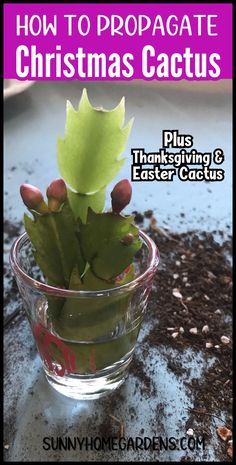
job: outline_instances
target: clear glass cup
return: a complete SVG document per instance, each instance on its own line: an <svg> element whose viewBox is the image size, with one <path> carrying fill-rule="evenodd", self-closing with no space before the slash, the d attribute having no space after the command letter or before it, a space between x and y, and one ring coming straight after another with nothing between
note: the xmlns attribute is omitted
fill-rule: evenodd
<svg viewBox="0 0 236 465"><path fill-rule="evenodd" d="M147 303L148 296L151 289L153 278L159 262L159 253L155 243L141 230L139 234L142 241L142 247L135 261L135 278L130 282L115 288L109 289L89 291L74 291L50 286L45 283L43 276L34 260L30 241L26 233L22 234L13 244L10 255L10 263L20 292L22 297L27 315L43 365L47 380L57 391L69 397L77 399L86 399L97 398L121 385L126 378Z"/></svg>

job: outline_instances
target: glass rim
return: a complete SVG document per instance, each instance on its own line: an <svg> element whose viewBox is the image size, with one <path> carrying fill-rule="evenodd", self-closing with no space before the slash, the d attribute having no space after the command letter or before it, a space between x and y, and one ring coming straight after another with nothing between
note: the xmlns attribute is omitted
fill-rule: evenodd
<svg viewBox="0 0 236 465"><path fill-rule="evenodd" d="M70 297L70 298L93 297L99 297L123 293L127 290L132 290L141 285L150 277L154 274L158 266L160 260L160 256L158 248L154 241L145 233L139 229L139 235L147 246L148 247L149 257L148 263L143 272L130 282L114 288L97 290L72 290L51 286L33 278L26 273L19 264L17 260L17 254L22 246L28 241L30 242L29 235L25 232L16 239L12 245L10 252L10 264L15 276L20 276L21 278L27 286L43 293L63 298Z"/></svg>

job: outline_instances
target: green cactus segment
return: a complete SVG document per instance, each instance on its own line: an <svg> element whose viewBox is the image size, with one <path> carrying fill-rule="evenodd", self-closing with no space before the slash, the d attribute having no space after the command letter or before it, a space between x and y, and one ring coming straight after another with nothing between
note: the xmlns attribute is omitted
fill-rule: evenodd
<svg viewBox="0 0 236 465"><path fill-rule="evenodd" d="M110 282L104 281L104 280L97 277L93 272L89 266L89 268L83 278L83 283L81 289L84 290L100 290L109 289L113 288L117 286L115 282Z"/></svg>
<svg viewBox="0 0 236 465"><path fill-rule="evenodd" d="M119 241L110 241L108 245L105 246L99 250L99 255L93 259L91 265L93 270L95 274L103 279L107 280L112 279L124 270L130 263L133 257L140 248L140 241L137 239L132 245L126 246Z"/></svg>
<svg viewBox="0 0 236 465"><path fill-rule="evenodd" d="M133 262L128 268L127 266L127 272L125 269L125 272L120 275L115 281L117 286L120 286L126 284L130 282L134 279L135 275L135 270Z"/></svg>
<svg viewBox="0 0 236 465"><path fill-rule="evenodd" d="M44 215L40 215L33 211L34 221L25 213L24 220L25 228L31 241L36 262L39 266L46 277L50 285L58 286L68 288L70 281L73 268L76 263L82 275L85 266L85 262L81 254L79 244L76 233L77 228L73 214L69 206L68 202L65 202L60 211Z"/></svg>
<svg viewBox="0 0 236 465"><path fill-rule="evenodd" d="M128 291L123 295L112 295L109 297L86 297L78 299L74 298L70 298L66 299L56 319L53 320L54 327L59 336L69 340L90 340L112 332L121 319L125 317L127 310L129 299L132 294ZM107 282L95 276L90 267L86 272L83 279L83 284L80 280L78 269L74 268L71 275L70 285L70 289L87 290L98 290L111 289L124 284L128 282L134 278L134 268L133 265L115 282Z"/></svg>
<svg viewBox="0 0 236 465"><path fill-rule="evenodd" d="M72 290L80 290L81 288L81 283L80 274L79 270L78 265L77 266L76 264L71 273L69 285L69 289Z"/></svg>
<svg viewBox="0 0 236 465"><path fill-rule="evenodd" d="M85 297L85 299L67 298L57 318L53 321L53 325L58 335L64 339L79 341L87 341L94 340L107 334L109 335L123 319L125 319L127 311L128 295L126 296L111 296L108 300L108 298Z"/></svg>
<svg viewBox="0 0 236 465"><path fill-rule="evenodd" d="M116 339L105 342L84 345L80 344L76 344L70 343L68 345L72 351L76 354L76 366L77 372L82 374L87 373L94 373L93 364L96 368L96 371L104 369L118 361L128 353L133 350L137 339L140 328L140 324L137 327L128 333L123 335Z"/></svg>
<svg viewBox="0 0 236 465"><path fill-rule="evenodd" d="M80 226L80 231L79 235L82 253L86 261L88 261L95 275L100 279L109 280L114 278L124 271L124 270L133 260L134 256L141 246L141 242L139 239L139 232L137 227L132 222L133 216L126 217L110 213L104 213L98 214L89 209L88 211L87 224ZM132 244L127 245L122 242L122 238L129 233L133 234L134 240Z"/></svg>
<svg viewBox="0 0 236 465"><path fill-rule="evenodd" d="M85 89L84 88L77 112L69 101L67 104L67 115L64 139L58 138L58 163L60 174L71 188L77 192L83 194L95 193L109 184L113 178L117 175L126 158L119 159L126 145L133 121L132 119L125 127L123 127L125 115L125 104L123 98L117 107L112 110L97 109L91 106Z"/></svg>
<svg viewBox="0 0 236 465"><path fill-rule="evenodd" d="M135 328L126 334L122 335L116 339L110 340L106 342L94 343L76 343L66 341L64 342L67 346L76 356L76 374L94 374L94 372L106 368L116 362L133 350L137 339L140 328L141 321ZM60 364L61 362L61 352L54 346L54 361Z"/></svg>
<svg viewBox="0 0 236 465"><path fill-rule="evenodd" d="M61 311L63 307L65 301L66 300L60 297L57 297L50 295L47 296L48 306L48 320L52 322L57 320L60 316Z"/></svg>
<svg viewBox="0 0 236 465"><path fill-rule="evenodd" d="M85 259L90 263L93 258L98 255L99 250L105 246L103 245L108 245L110 241L116 239L121 241L126 234L132 233L135 239L137 239L139 235L139 229L133 224L134 216L124 216L115 214L111 212L103 213L95 213L90 207L88 210L87 223L84 225L80 225L80 231L79 236L81 243L81 249ZM130 263L133 262L131 258ZM127 246L124 247L128 250Z"/></svg>
<svg viewBox="0 0 236 465"><path fill-rule="evenodd" d="M60 312L53 320L54 331L58 334L73 351L76 356L76 373L91 373L91 357L96 367L96 370L100 370L117 361L133 348L140 328L141 320L137 321L135 326L129 332L109 341L104 342L104 334L109 339L114 331L121 325L125 326L128 316L129 301L132 297L132 292L128 291L121 295L113 295L102 298L85 297L80 299L72 298L67 298ZM97 278L89 267L84 277L84 283L80 285L82 290L95 289L104 289L104 281ZM70 286L76 287L80 287L78 270L74 269L71 277ZM132 265L119 281L119 285L125 284L127 279L132 279L134 270ZM114 287L118 284L112 283L105 283L108 289ZM102 342L92 342L99 339L100 337Z"/></svg>
<svg viewBox="0 0 236 465"><path fill-rule="evenodd" d="M83 278L83 283L81 287L82 290L98 290L111 289L125 284L128 283L134 279L135 273L133 264L131 264L128 271L121 274L118 278L113 281L106 281L97 277L90 268L88 269Z"/></svg>
<svg viewBox="0 0 236 465"><path fill-rule="evenodd" d="M113 281L106 281L97 277L93 272L89 265L87 267L86 274L85 272L82 279L80 276L77 264L72 271L70 279L69 288L70 290L93 291L109 289L115 288L130 282L135 277L134 264L130 265L128 270L123 273L118 278Z"/></svg>
<svg viewBox="0 0 236 465"><path fill-rule="evenodd" d="M68 188L67 190L69 202L72 210L76 219L80 218L83 223L86 223L87 215L88 208L91 207L96 213L102 212L105 204L105 197L106 193L104 188L94 194L89 195L76 193L72 191Z"/></svg>

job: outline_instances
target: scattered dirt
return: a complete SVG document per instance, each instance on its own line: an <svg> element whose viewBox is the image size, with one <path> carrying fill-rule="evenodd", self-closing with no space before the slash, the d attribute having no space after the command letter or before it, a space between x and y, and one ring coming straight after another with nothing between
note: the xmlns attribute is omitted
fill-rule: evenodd
<svg viewBox="0 0 236 465"><path fill-rule="evenodd" d="M145 218L149 218L148 219L152 217L153 217L153 211L152 210L148 210L144 212L144 213Z"/></svg>
<svg viewBox="0 0 236 465"><path fill-rule="evenodd" d="M139 379L140 383L140 390L142 395L148 392L149 396L152 392L153 395L153 391L154 387L152 381L150 377L146 372L144 363L139 359L135 353L134 354L133 359L130 368L130 373L132 373L135 377Z"/></svg>
<svg viewBox="0 0 236 465"><path fill-rule="evenodd" d="M146 315L146 320L151 326L151 330L141 343L149 347L172 347L180 353L191 347L192 354L201 352L201 357L207 361L210 356L214 356L215 360L212 366L204 371L204 375L199 379L193 378L191 382L185 379L184 384L190 392L194 407L189 414L186 430L194 426L194 433L211 437L210 426L213 419L216 426L224 426L232 430L232 277L231 259L232 251L232 238L228 236L225 240L223 232L205 233L190 232L182 234L172 234L167 236L152 229L153 222L151 217L149 229L145 230L156 242L160 251L161 259L160 265L155 277ZM178 357L173 358L170 349L165 354L168 369L180 377L186 370L178 360ZM219 460L228 461L227 448L223 443ZM145 382L146 376L144 368L144 374L139 373L139 377ZM222 413L225 417L225 425L221 423ZM216 235L220 238L219 242L215 240Z"/></svg>
<svg viewBox="0 0 236 465"><path fill-rule="evenodd" d="M135 222L138 224L142 224L144 219L144 216L140 213L136 211L133 211L132 213L134 216Z"/></svg>
<svg viewBox="0 0 236 465"><path fill-rule="evenodd" d="M7 220L5 220L4 223L4 244L8 244L19 235L22 230L23 225L22 224L21 222L12 223Z"/></svg>

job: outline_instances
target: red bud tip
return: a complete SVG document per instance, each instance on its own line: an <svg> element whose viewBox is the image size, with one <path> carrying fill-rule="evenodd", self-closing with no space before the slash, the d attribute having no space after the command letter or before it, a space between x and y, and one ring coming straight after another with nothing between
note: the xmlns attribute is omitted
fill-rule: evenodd
<svg viewBox="0 0 236 465"><path fill-rule="evenodd" d="M22 184L20 187L20 193L23 201L26 206L30 209L36 210L37 212L38 207L44 202L43 197L43 196L40 190L34 186L29 184Z"/></svg>
<svg viewBox="0 0 236 465"><path fill-rule="evenodd" d="M124 245L131 245L133 243L134 239L134 237L132 233L129 233L122 238L122 243L123 241Z"/></svg>
<svg viewBox="0 0 236 465"><path fill-rule="evenodd" d="M117 183L112 192L111 191L112 205L112 209L114 213L120 213L129 203L131 199L132 193L132 187L128 179L124 179Z"/></svg>
<svg viewBox="0 0 236 465"><path fill-rule="evenodd" d="M49 208L52 212L57 212L60 208L62 204L66 201L67 197L67 190L66 185L63 179L56 179L51 183L47 189L48 204Z"/></svg>
<svg viewBox="0 0 236 465"><path fill-rule="evenodd" d="M47 191L46 193L48 198L53 198L61 202L61 203L65 202L65 201L67 197L67 190L66 185L63 179L57 179L53 181L52 182L47 189Z"/></svg>

